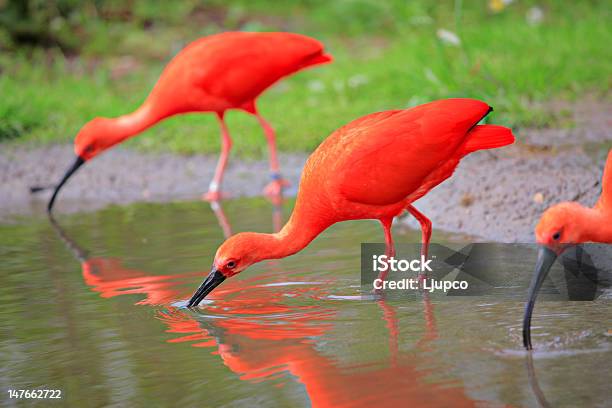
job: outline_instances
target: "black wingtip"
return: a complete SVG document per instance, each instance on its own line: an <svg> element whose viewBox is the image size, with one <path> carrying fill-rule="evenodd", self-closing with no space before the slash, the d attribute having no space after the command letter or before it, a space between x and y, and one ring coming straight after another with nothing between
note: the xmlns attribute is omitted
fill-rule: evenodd
<svg viewBox="0 0 612 408"><path fill-rule="evenodd" d="M477 121L468 129L468 133L469 132L477 126L481 121L487 117L489 113L493 111L493 107L492 107L488 105L488 109L486 113Z"/></svg>

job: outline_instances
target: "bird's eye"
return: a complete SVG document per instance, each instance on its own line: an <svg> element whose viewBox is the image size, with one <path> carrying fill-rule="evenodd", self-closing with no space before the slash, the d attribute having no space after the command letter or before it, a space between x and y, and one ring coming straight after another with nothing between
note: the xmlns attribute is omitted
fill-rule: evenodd
<svg viewBox="0 0 612 408"><path fill-rule="evenodd" d="M228 269L232 269L235 268L236 264L236 262L234 261L229 261L226 265L226 266Z"/></svg>
<svg viewBox="0 0 612 408"><path fill-rule="evenodd" d="M559 232L557 232L553 234L552 237L553 240L558 241L560 239L561 235L561 233Z"/></svg>
<svg viewBox="0 0 612 408"><path fill-rule="evenodd" d="M89 153L93 152L94 148L94 146L93 145L89 145L85 148L85 152Z"/></svg>

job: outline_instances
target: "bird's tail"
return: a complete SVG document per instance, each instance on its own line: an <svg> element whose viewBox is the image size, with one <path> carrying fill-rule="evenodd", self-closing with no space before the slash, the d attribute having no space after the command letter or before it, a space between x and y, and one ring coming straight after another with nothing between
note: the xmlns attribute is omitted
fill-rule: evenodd
<svg viewBox="0 0 612 408"><path fill-rule="evenodd" d="M483 150L497 148L512 144L516 140L510 129L502 126L494 125L477 125L472 128L468 134L467 140L464 146L464 156L478 150Z"/></svg>
<svg viewBox="0 0 612 408"><path fill-rule="evenodd" d="M607 160L602 178L602 190L601 195L597 203L597 207L604 208L612 211L612 148L608 154Z"/></svg>

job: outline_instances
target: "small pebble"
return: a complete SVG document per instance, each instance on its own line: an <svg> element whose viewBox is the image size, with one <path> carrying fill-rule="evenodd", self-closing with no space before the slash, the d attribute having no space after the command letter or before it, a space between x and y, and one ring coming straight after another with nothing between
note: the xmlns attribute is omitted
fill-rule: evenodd
<svg viewBox="0 0 612 408"><path fill-rule="evenodd" d="M539 204L543 203L544 199L544 195L540 192L539 192L535 194L534 193L533 200L534 202Z"/></svg>
<svg viewBox="0 0 612 408"><path fill-rule="evenodd" d="M460 202L460 204L464 207L468 207L474 203L474 198L470 193L466 193L461 197Z"/></svg>

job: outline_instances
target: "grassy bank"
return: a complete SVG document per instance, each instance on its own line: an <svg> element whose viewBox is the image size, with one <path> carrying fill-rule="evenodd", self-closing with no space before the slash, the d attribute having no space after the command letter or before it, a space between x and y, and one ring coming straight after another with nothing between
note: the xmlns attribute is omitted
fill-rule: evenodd
<svg viewBox="0 0 612 408"><path fill-rule="evenodd" d="M322 39L335 57L335 63L301 73L278 84L260 99L260 110L277 129L281 151L310 151L336 127L368 112L414 105L438 98L462 96L484 99L496 108L492 120L515 127L568 125L566 120L534 106L554 99L575 99L586 93L607 96L612 71L610 8L603 2L516 2L495 13L484 2L377 2L366 0L330 2L312 1L283 3L282 7L271 1L235 2L230 7L214 1L203 8L191 2L166 2L163 11L138 0L128 16L96 12L95 17L84 12L81 44L70 48L27 46L6 40L0 59L0 140L19 142L66 142L72 139L80 127L93 116L114 116L133 110L145 97L168 60L189 40L224 29L265 30L294 30ZM219 147L219 131L212 115L188 115L168 120L127 143L136 148L186 153L217 152ZM237 152L243 156L259 156L265 153L264 136L253 118L237 111L227 115ZM455 33L459 42L442 33L441 29Z"/></svg>

